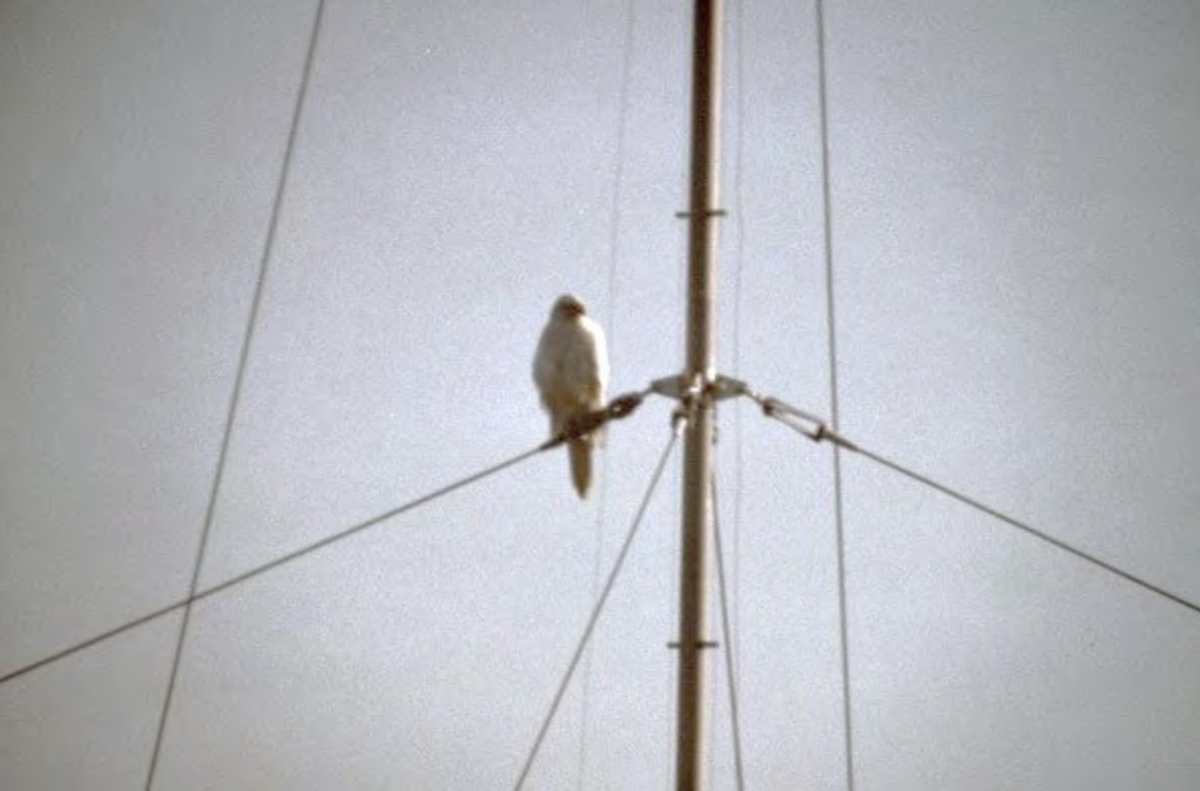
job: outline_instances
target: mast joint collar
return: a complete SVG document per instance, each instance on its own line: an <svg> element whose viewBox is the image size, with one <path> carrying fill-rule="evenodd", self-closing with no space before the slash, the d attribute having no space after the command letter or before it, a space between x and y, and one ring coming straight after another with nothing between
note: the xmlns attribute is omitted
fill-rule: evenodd
<svg viewBox="0 0 1200 791"><path fill-rule="evenodd" d="M720 375L706 381L701 376L691 377L681 374L676 376L661 378L650 383L650 390L657 394L686 403L693 402L703 397L711 401L718 401L750 394L750 389L744 382L728 377Z"/></svg>

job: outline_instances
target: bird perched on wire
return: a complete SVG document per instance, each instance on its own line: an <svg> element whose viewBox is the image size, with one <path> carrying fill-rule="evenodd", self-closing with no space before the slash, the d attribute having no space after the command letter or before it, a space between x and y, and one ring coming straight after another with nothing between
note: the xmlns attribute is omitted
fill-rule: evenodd
<svg viewBox="0 0 1200 791"><path fill-rule="evenodd" d="M569 421L581 415L604 408L608 374L608 362L604 333L598 324L586 315L586 307L577 297L568 294L559 297L554 304L547 324L541 336L533 362L533 378L550 421L551 436L556 435L567 427ZM582 499L586 497L590 486L592 448L602 440L602 428L568 441L569 460L574 487Z"/></svg>

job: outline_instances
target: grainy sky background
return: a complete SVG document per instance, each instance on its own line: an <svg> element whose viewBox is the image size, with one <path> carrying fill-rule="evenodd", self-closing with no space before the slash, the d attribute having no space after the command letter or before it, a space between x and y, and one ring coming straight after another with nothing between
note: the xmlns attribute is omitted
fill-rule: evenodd
<svg viewBox="0 0 1200 791"><path fill-rule="evenodd" d="M531 447L545 432L528 365L552 299L571 289L608 328L616 393L677 372L682 362L684 227L690 6L658 0L600 3L326 0L223 471L217 465L315 15L312 2L6 0L0 4L0 675L186 596L216 481L202 589ZM833 268L841 425L845 434L1196 602L1200 585L1200 7L1190 0L828 2L826 8ZM658 399L610 431L603 490L584 504L573 497L562 453L547 455L210 598L193 608L154 780L154 789L511 788L589 614L598 562L610 563L668 433L670 403ZM843 457L852 764L861 791L1030 788L1189 791L1200 784L1200 617L862 460ZM729 6L719 368L801 407L831 415L814 6L808 3L742 0ZM749 788L847 788L831 453L732 403L720 410L720 499L737 602L743 737ZM672 777L679 465L672 463L594 639L585 718L577 679L537 763L530 787L669 788ZM0 787L8 789L144 789L181 622L174 612L0 686ZM724 694L713 694L712 787L733 787Z"/></svg>

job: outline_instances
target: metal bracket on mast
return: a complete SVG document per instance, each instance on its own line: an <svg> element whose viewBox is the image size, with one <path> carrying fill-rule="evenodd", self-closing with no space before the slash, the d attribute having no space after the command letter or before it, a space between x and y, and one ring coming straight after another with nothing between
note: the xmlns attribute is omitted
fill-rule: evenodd
<svg viewBox="0 0 1200 791"><path fill-rule="evenodd" d="M737 397L747 397L761 407L763 414L787 425L815 442L827 441L851 451L858 450L857 446L830 428L827 422L819 417L773 397L763 395L753 390L746 382L721 375L703 385L700 380L691 381L684 375L663 378L652 381L647 391L680 401L684 408L688 408L702 397L714 402Z"/></svg>
<svg viewBox="0 0 1200 791"><path fill-rule="evenodd" d="M698 399L704 389L699 380L692 380L681 374L675 376L662 378L651 382L649 387L650 391L669 398L677 400L684 404L693 403Z"/></svg>
<svg viewBox="0 0 1200 791"><path fill-rule="evenodd" d="M726 209L710 209L701 213L701 216L706 217L715 217L722 218L728 215ZM680 211L675 213L675 217L679 219L688 219L695 215L689 211Z"/></svg>
<svg viewBox="0 0 1200 791"><path fill-rule="evenodd" d="M714 379L703 383L699 377L692 380L682 374L677 376L661 378L650 383L650 391L666 397L681 401L685 405L702 397L714 402L744 395L752 395L745 382L719 375Z"/></svg>

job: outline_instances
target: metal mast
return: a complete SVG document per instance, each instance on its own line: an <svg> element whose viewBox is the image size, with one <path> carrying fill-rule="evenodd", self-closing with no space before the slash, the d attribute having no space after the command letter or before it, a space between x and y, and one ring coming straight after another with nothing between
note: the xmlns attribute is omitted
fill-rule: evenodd
<svg viewBox="0 0 1200 791"><path fill-rule="evenodd" d="M712 644L703 636L706 614L707 545L711 515L710 481L713 438L713 408L711 390L716 378L714 338L714 275L717 240L720 70L722 0L697 0L694 13L693 69L688 254L687 350L684 377L690 416L685 437L679 642L676 789L683 791L702 789L704 653Z"/></svg>

